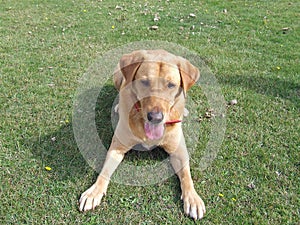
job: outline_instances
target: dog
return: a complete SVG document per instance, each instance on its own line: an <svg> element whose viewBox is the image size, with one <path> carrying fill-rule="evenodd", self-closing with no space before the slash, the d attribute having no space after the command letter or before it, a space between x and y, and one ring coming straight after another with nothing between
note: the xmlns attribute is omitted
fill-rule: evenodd
<svg viewBox="0 0 300 225"><path fill-rule="evenodd" d="M136 145L141 144L146 148L151 150L155 146L161 146L169 155L171 164L180 181L181 189L181 198L183 201L185 214L196 220L203 218L206 210L203 200L199 196L196 191L190 174L189 157L183 134L181 122L186 111L185 106L185 101L187 92L195 83L199 79L200 73L198 69L187 60L179 56L176 56L164 50L138 50L122 56L113 77L115 87L119 92L119 105L116 107L119 114L119 120L117 125L102 169L95 183L80 196L79 203L79 210L84 211L91 210L100 204L102 198L106 193L110 178L123 159L125 154Z"/></svg>

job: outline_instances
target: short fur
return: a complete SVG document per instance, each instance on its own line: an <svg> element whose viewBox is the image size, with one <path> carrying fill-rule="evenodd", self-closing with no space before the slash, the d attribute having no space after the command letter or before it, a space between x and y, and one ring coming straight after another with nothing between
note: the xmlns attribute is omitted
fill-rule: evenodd
<svg viewBox="0 0 300 225"><path fill-rule="evenodd" d="M106 192L110 177L124 157L125 153L129 151L134 145L141 144L151 149L152 146L160 146L169 154L171 163L180 180L185 213L195 219L201 219L205 212L205 205L195 190L190 172L189 158L180 122L184 114L186 93L190 88L198 79L200 75L199 70L184 58L171 54L163 50L139 50L122 56L114 75L114 83L116 88L120 93L119 105L118 107L119 119L103 168L96 181L92 186L81 195L79 207L80 211L86 211L94 208L99 205L103 196Z"/></svg>

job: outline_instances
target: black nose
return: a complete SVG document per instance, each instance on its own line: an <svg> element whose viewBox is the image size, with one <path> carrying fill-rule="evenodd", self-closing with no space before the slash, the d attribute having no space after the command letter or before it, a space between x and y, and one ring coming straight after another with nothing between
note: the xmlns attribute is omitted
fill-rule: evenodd
<svg viewBox="0 0 300 225"><path fill-rule="evenodd" d="M154 124L157 124L161 122L164 118L164 116L162 112L149 112L148 114L147 112L147 117L148 121Z"/></svg>

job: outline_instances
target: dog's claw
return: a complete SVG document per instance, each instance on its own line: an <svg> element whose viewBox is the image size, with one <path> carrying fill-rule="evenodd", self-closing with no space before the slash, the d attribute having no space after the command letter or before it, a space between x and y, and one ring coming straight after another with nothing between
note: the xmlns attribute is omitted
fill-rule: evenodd
<svg viewBox="0 0 300 225"><path fill-rule="evenodd" d="M114 112L117 113L119 112L119 104L116 104L114 108Z"/></svg>
<svg viewBox="0 0 300 225"><path fill-rule="evenodd" d="M184 108L184 111L183 116L186 117L190 114L189 113L188 109Z"/></svg>

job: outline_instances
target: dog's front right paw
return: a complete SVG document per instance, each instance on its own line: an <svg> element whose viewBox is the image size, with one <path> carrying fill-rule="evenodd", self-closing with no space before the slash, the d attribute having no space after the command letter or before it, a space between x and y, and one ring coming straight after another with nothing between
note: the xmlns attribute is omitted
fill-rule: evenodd
<svg viewBox="0 0 300 225"><path fill-rule="evenodd" d="M99 205L101 202L102 197L106 194L105 191L104 191L95 184L92 185L92 186L83 193L82 194L79 200L79 210L83 212L86 211L90 210L95 209L95 207Z"/></svg>
<svg viewBox="0 0 300 225"><path fill-rule="evenodd" d="M202 219L205 213L206 212L204 203L195 190L192 190L188 192L182 194L181 199L183 200L184 206L184 210L185 214L189 216L195 220L200 219Z"/></svg>

